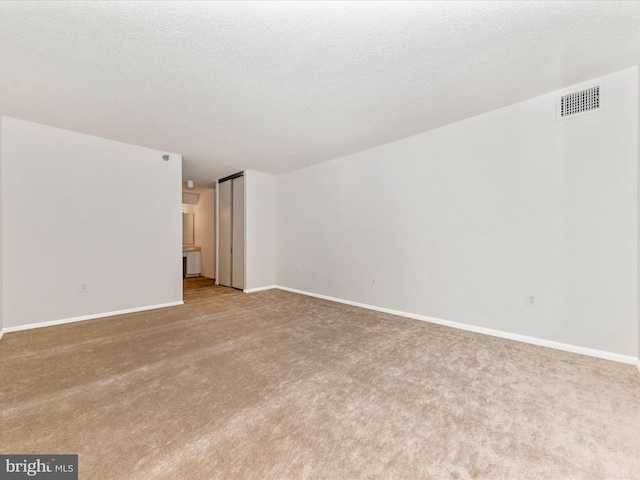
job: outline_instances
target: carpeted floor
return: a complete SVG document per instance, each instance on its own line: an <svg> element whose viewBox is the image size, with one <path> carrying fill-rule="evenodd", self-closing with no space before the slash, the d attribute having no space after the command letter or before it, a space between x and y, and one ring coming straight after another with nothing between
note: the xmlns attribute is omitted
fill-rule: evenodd
<svg viewBox="0 0 640 480"><path fill-rule="evenodd" d="M634 367L476 334L274 290L248 294L215 286L204 278L187 281L184 306L8 334L0 342L0 453L79 453L80 479L393 479L640 479L640 374Z"/></svg>

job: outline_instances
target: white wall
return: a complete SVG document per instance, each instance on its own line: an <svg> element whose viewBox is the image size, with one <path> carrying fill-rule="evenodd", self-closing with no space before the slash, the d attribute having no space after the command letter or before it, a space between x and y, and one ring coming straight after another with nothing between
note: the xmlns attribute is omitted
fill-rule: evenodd
<svg viewBox="0 0 640 480"><path fill-rule="evenodd" d="M0 339L3 334L3 309L1 306L4 304L3 299L3 274L2 276L3 268L3 216L2 209L3 211L2 202L3 195L2 182L2 150L3 152L2 143L2 131L3 117L0 115Z"/></svg>
<svg viewBox="0 0 640 480"><path fill-rule="evenodd" d="M276 217L277 285L369 305L624 355L638 355L638 253L637 246L638 78L637 67L606 76L606 110L556 123L556 92L396 142L277 177ZM525 306L526 291L539 294L539 307Z"/></svg>
<svg viewBox="0 0 640 480"><path fill-rule="evenodd" d="M181 264L181 156L172 154L169 161L162 161L162 152L4 117L2 126L3 172L2 182L4 245L4 324L5 328L182 302ZM86 283L87 293L80 293L80 283Z"/></svg>
<svg viewBox="0 0 640 480"><path fill-rule="evenodd" d="M195 244L201 247L202 265L202 275L211 278L215 278L215 189L209 189L200 193L199 200L194 212L195 230Z"/></svg>
<svg viewBox="0 0 640 480"><path fill-rule="evenodd" d="M276 270L275 259L275 177L261 172L246 170L245 175L245 290L251 290L275 285L275 274Z"/></svg>
<svg viewBox="0 0 640 480"><path fill-rule="evenodd" d="M199 200L199 194L195 193L182 192L182 203L184 204L197 205Z"/></svg>

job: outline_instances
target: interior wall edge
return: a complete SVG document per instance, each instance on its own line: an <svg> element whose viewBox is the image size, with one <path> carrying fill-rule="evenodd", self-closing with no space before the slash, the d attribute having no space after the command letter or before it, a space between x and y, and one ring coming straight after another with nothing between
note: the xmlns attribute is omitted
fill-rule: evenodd
<svg viewBox="0 0 640 480"><path fill-rule="evenodd" d="M426 322L506 339L588 356L637 366L640 372L640 359L632 356L599 350L586 347L532 337L484 327L441 319L433 317L389 309L314 293L282 286L277 286L278 289L289 292L313 297L357 307Z"/></svg>
<svg viewBox="0 0 640 480"><path fill-rule="evenodd" d="M3 209L4 209L3 204L4 193L3 184L3 117L0 113L0 339L2 339L4 323L4 249L3 244L4 246Z"/></svg>

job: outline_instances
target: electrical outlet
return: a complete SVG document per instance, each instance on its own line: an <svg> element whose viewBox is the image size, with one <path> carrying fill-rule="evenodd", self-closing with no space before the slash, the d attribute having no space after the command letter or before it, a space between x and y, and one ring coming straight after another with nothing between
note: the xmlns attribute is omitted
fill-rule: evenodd
<svg viewBox="0 0 640 480"><path fill-rule="evenodd" d="M525 301L526 305L530 306L537 307L539 302L538 299L538 293L528 292L526 294L526 299Z"/></svg>
<svg viewBox="0 0 640 480"><path fill-rule="evenodd" d="M80 283L79 289L80 293L87 293L88 291L88 285L85 283Z"/></svg>

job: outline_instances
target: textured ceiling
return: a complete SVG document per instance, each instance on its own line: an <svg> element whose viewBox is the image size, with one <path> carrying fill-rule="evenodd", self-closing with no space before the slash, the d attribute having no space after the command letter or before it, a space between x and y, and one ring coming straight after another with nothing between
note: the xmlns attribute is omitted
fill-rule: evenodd
<svg viewBox="0 0 640 480"><path fill-rule="evenodd" d="M640 2L199 2L0 2L0 114L184 155L184 178L193 178L200 187L210 185L216 179L246 168L272 173L288 171L386 143L640 63Z"/></svg>

